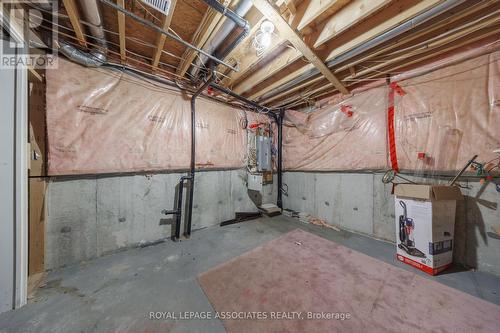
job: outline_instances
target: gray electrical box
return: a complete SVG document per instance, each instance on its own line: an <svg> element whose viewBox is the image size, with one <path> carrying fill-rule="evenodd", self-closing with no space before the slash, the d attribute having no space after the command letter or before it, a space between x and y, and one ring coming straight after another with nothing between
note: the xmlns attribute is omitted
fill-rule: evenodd
<svg viewBox="0 0 500 333"><path fill-rule="evenodd" d="M259 172L266 171L271 171L271 141L270 137L264 136L256 136L257 158L257 169Z"/></svg>
<svg viewBox="0 0 500 333"><path fill-rule="evenodd" d="M263 176L260 174L254 174L248 173L247 178L248 179L247 184L248 189L256 191L262 191L263 183Z"/></svg>

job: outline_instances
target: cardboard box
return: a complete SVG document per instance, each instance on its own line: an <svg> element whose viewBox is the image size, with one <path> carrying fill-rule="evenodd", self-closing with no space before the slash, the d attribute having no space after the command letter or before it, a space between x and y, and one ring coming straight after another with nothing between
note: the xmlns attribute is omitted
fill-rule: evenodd
<svg viewBox="0 0 500 333"><path fill-rule="evenodd" d="M397 184L394 189L395 203L397 259L413 266L429 274L434 275L442 271L451 265L453 257L453 242L456 206L456 201L463 199L459 187L453 186L414 184Z"/></svg>

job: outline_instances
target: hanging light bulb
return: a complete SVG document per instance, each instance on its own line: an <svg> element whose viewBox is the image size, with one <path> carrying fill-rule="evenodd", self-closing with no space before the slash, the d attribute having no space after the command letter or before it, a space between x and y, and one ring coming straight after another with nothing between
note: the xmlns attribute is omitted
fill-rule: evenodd
<svg viewBox="0 0 500 333"><path fill-rule="evenodd" d="M265 50L271 45L272 40L272 36L275 28L273 23L268 20L264 20L261 24L259 28L255 35L252 43L257 52L258 56L262 55Z"/></svg>

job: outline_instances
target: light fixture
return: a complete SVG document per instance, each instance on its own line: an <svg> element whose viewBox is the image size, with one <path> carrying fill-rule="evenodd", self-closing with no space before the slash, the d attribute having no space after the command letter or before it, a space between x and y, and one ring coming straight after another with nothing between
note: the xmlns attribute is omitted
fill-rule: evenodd
<svg viewBox="0 0 500 333"><path fill-rule="evenodd" d="M272 34L273 33L275 28L273 23L272 22L268 20L264 20L261 24L260 26L260 30L264 33L268 34Z"/></svg>
<svg viewBox="0 0 500 333"><path fill-rule="evenodd" d="M257 52L258 56L262 55L266 49L270 46L272 41L272 37L275 27L272 22L268 20L264 20L261 24L258 31L256 32L252 43Z"/></svg>

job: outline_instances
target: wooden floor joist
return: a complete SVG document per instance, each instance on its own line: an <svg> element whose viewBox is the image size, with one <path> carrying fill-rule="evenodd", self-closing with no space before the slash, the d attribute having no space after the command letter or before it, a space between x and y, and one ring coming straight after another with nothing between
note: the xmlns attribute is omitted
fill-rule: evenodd
<svg viewBox="0 0 500 333"><path fill-rule="evenodd" d="M224 61L237 64L239 71L230 71L222 66L218 66L218 83L241 95L267 106L290 106L308 103L318 98L340 92L344 94L348 93L347 87L354 87L369 81L383 78L384 73L400 69L404 70L442 53L454 51L457 45L467 45L471 40L492 39L500 23L493 17L500 8L500 0L467 0L434 15L421 24L402 31L396 36L347 56L348 52L434 8L447 0L252 0L254 5L244 16L251 26L250 34L228 54ZM103 12L104 24L109 40L109 54L113 60L151 71L156 75L189 81L192 75L187 74L191 67L203 67L196 57L200 56L198 52L152 31L140 30L139 23L120 12L114 12L104 5ZM164 29L168 29L200 49L207 48L216 37L221 27L228 19L202 1L171 0L167 15L154 11L146 15ZM83 17L79 16L80 2L73 0L62 0L73 32L58 32L61 37L77 42L86 48L96 46L92 41ZM270 47L262 52L257 52L253 43L263 21L269 19L276 27ZM238 0L219 0L223 5L235 10ZM227 45L240 30L237 29L219 49ZM124 8L129 3L124 0L116 0L117 5Z"/></svg>
<svg viewBox="0 0 500 333"><path fill-rule="evenodd" d="M352 0L335 0L317 1L311 0L313 1L306 1L302 2L300 6L305 6L306 8L305 12L299 23L297 24L297 28L299 31L303 29L312 23L319 22L323 21L325 17L330 17L341 9L348 4Z"/></svg>
<svg viewBox="0 0 500 333"><path fill-rule="evenodd" d="M124 63L126 62L126 41L125 20L125 15L123 12L117 11L118 19L119 37L121 62ZM118 0L117 3L120 7L125 8L124 0Z"/></svg>
<svg viewBox="0 0 500 333"><path fill-rule="evenodd" d="M360 22L365 18L389 4L392 0L372 0L368 1L362 0L354 0L348 4L341 10L327 21L314 44L315 49L337 35L348 29L352 26Z"/></svg>
<svg viewBox="0 0 500 333"><path fill-rule="evenodd" d="M387 20L383 23L356 37L344 44L332 50L330 54L326 57L326 62L358 46L363 44L386 31L397 26L421 13L430 9L443 1L441 0L422 0L422 1L397 15Z"/></svg>
<svg viewBox="0 0 500 333"><path fill-rule="evenodd" d="M495 1L496 5L489 1L483 1L471 6L469 6L464 10L454 15L450 15L446 19L437 21L428 25L426 28L418 32L405 37L405 38L392 43L368 53L368 54L346 64L340 67L336 68L335 72L339 72L353 67L362 62L372 59L377 56L395 49L436 31L448 27L453 24L460 24L465 18L489 7L493 10L500 8L500 1ZM354 77L356 75L351 73Z"/></svg>
<svg viewBox="0 0 500 333"><path fill-rule="evenodd" d="M293 29L290 26L284 19L277 10L266 1L264 0L253 0L254 5L261 11L261 13L274 23L283 38L289 40L311 63L315 67L331 82L335 85L336 88L344 94L348 94L350 92L344 86L326 66L310 47L303 41L301 36Z"/></svg>
<svg viewBox="0 0 500 333"><path fill-rule="evenodd" d="M157 40L156 47L153 59L153 68L157 68L160 61L166 38L166 34L159 34ZM169 29L173 15L175 11L175 8L177 0L170 0L170 5L168 13L167 13L163 19L162 26L161 28L166 31Z"/></svg>
<svg viewBox="0 0 500 333"><path fill-rule="evenodd" d="M76 36L81 46L82 46L86 47L87 43L84 31L81 22L80 24L80 19L78 11L76 5L75 0L63 0L63 3L67 13Z"/></svg>
<svg viewBox="0 0 500 333"><path fill-rule="evenodd" d="M239 94L241 94L249 90L269 77L273 75L298 59L303 56L299 51L292 47L286 47L286 49L277 56L272 61L265 65L259 68L246 77L241 83L234 86L234 91Z"/></svg>
<svg viewBox="0 0 500 333"><path fill-rule="evenodd" d="M334 51L329 52L330 48L329 43L324 44L327 48L322 51L323 55L326 50L327 52L325 57L327 61L331 59L332 54L339 54L338 50L341 49L347 51L352 48L368 41L368 40L398 24L407 20L422 12L431 8L443 0L424 0L410 7L398 14L392 17L390 17L381 25L385 29L380 31L376 28L370 29L366 32L352 39L356 41L355 45L350 41L332 50ZM306 73L309 69L304 64L303 68L295 71L295 77L287 75L284 77L288 77L291 80ZM266 88L261 90L260 93L252 92L252 96L258 98L263 94L271 90ZM281 85L285 83L282 76L276 79ZM417 3L410 1L404 1L410 5ZM342 10L336 13L330 20L340 14ZM274 76L277 73L273 73ZM270 75L266 76L270 78ZM243 82L240 84L244 84L244 80ZM274 84L270 85L274 87Z"/></svg>

